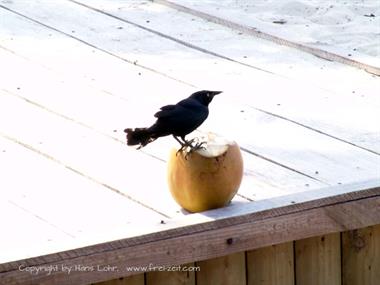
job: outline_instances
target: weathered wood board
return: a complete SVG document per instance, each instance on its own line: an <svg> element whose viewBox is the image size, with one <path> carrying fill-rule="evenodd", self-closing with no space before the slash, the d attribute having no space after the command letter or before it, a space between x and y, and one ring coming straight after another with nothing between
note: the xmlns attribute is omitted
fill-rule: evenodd
<svg viewBox="0 0 380 285"><path fill-rule="evenodd" d="M312 169L311 171L310 169L310 174L308 175L312 174L312 175L316 176L314 175L315 173L316 172L320 172L317 170ZM335 183L340 182L340 183L344 183L346 181L335 181ZM265 118L266 114L265 113L263 120L265 120ZM276 133L276 129L274 129L275 134ZM329 173L332 171L327 171L327 173ZM310 186L310 184L306 182L306 183L303 184L309 184ZM259 135L258 135L258 137L263 137ZM291 156L294 154L290 153ZM355 166L358 167L360 168L360 166ZM271 140L275 140L277 139L273 139ZM260 153L259 153L260 155L262 154ZM292 168L294 167L292 166L291 166ZM318 177L315 178L318 179ZM225 112L220 112L223 113ZM325 163L320 163L323 164ZM373 169L372 166L371 168ZM268 128L270 128L269 126ZM290 143L292 143L291 141Z"/></svg>
<svg viewBox="0 0 380 285"><path fill-rule="evenodd" d="M247 277L248 281L247 284L252 285L264 285L277 284L290 285L294 284L295 279L294 272L293 242L289 242L284 244L274 245L254 250L247 252Z"/></svg>
<svg viewBox="0 0 380 285"><path fill-rule="evenodd" d="M379 99L376 95L380 89L380 83L377 79L353 69L355 79L349 80L345 72L345 77L339 76L330 85L312 89L310 83L301 83L299 77L296 85L294 79L290 81L252 68L242 66L213 55L185 46L180 47L179 43L132 25L136 18L145 18L140 13L133 18L133 5L123 13L123 5L118 9L110 8L117 19L99 13L95 11L91 12L94 22L89 23L89 17L80 17L81 13L89 12L87 8L63 1L61 9L70 9L71 13L60 13L48 10L50 5L41 1L35 1L42 9L33 10L24 5L11 5L10 7L21 13L38 21L44 19L53 27L98 49L108 52L113 55L146 66L145 61L149 60L149 67L162 74L166 74L181 81L185 81L197 86L221 88L227 91L230 96L251 106L284 116L292 120L324 132L332 136L336 136L344 140L364 147L379 152L377 141L379 128L373 123L377 113L370 104L366 104L361 108L355 108L358 104ZM323 112L316 112L316 104L320 104L323 109L341 102L344 97L346 107L338 109L343 114L336 116L337 107ZM172 33L173 28L158 25L164 35ZM363 129L362 134L356 136L348 132L356 125L358 130ZM101 33L105 25L109 25L113 29L117 29L111 33ZM84 30L77 29L72 33L73 27L77 21L83 21L80 25ZM150 21L155 22L151 17L160 18L161 13L147 14L145 17L150 17ZM157 61L161 56L165 57L165 53L167 59L164 67ZM352 118L360 118L367 115L366 123L361 124L358 120L353 121ZM338 124L327 123L332 119L330 114L334 114L333 120L339 120ZM183 18L188 20L190 26L192 17L185 14ZM159 39L160 43L153 53L152 48ZM181 54L169 52L177 48L181 50ZM319 77L323 74L309 75L309 78ZM287 99L286 104L282 99L285 91ZM249 96L245 95L248 90L254 90ZM341 86L336 91L330 86ZM325 62L313 58L312 62ZM305 107L301 109L297 108L301 103ZM84 27L91 26L90 32ZM146 35L142 40L140 33ZM198 62L199 57L206 59ZM98 27L94 27L95 23L100 23ZM200 79L208 83L199 83ZM347 81L356 83L347 85ZM274 79L280 84L273 84ZM330 92L334 91L333 100ZM119 43L115 47L115 40ZM160 57L156 58L159 51Z"/></svg>
<svg viewBox="0 0 380 285"><path fill-rule="evenodd" d="M296 269L297 282L301 284L307 284L314 285L321 284L341 285L341 252L340 241L341 243L340 232L331 234L307 239L295 242L295 259L297 260Z"/></svg>
<svg viewBox="0 0 380 285"><path fill-rule="evenodd" d="M260 247L379 223L380 131L378 123L380 82L378 78L351 67L312 56L204 19L151 1L32 0L28 1L2 1L0 7L0 189L3 199L0 203L0 212L6 217L0 261L0 282L30 282L26 273L17 271L20 261L32 266L51 264L126 265L145 266L154 261L157 266L200 261L212 274L184 274L170 275L150 273L132 279L114 280L115 284L133 284L169 282L186 284L237 281L252 284L260 282L294 282L293 265L298 270L297 279L318 284L332 280L332 265L339 252L328 252L312 258L327 243L337 243L337 239L307 240L295 243L301 264L288 259L293 243L281 249ZM210 116L199 130L220 134L237 141L241 147L245 164L243 182L238 194L228 207L191 215L175 204L166 186L166 159L170 148L177 145L171 137L163 138L139 151L125 146L124 127L149 126L153 121L152 115L160 106L173 103L201 88L224 90L210 105ZM96 272L89 274L75 271L68 282L62 271L48 276L37 276L32 282L86 283L127 276L133 272ZM278 256L278 264L287 265L277 271L271 267L261 271L262 275L253 275L236 265L251 260L250 267L259 267L274 256ZM352 252L343 257L348 267L354 264ZM302 266L313 264L316 270L306 273ZM343 266L342 279L346 283L350 274ZM352 271L355 280L368 278ZM349 238L343 236L344 246L350 246ZM254 249L245 256L241 250Z"/></svg>
<svg viewBox="0 0 380 285"><path fill-rule="evenodd" d="M279 2L275 0L251 2L246 0L234 1L230 0L224 1L209 1L205 3L189 0L153 0L153 1L220 24L224 26L247 32L256 37L266 39L281 45L288 46L330 60L358 67L378 75L380 74L380 62L377 43L377 26L379 22L373 13L378 7L377 3L372 1L363 1L359 4L354 2L347 2L325 1L321 3L315 1Z"/></svg>
<svg viewBox="0 0 380 285"><path fill-rule="evenodd" d="M225 285L230 284L242 285L246 284L245 257L245 252L241 252L226 256L225 256L196 263L196 265L200 267L200 271L196 272L196 280L198 285L217 284Z"/></svg>
<svg viewBox="0 0 380 285"><path fill-rule="evenodd" d="M380 231L380 225L368 228L355 230L343 233L342 244L343 255L342 256L343 285L360 284L376 284L380 277L380 241L379 237Z"/></svg>
<svg viewBox="0 0 380 285"><path fill-rule="evenodd" d="M195 276L209 275L212 279L215 273L220 274L217 278L234 270L238 272L245 271L248 280L243 283L239 283L240 279L234 279L228 283L229 275L217 284L244 284L251 285L258 284L262 285L271 284L287 284L294 285L296 279L298 284L333 284L343 276L345 281L337 283L346 285L353 284L361 284L376 285L379 279L377 266L380 260L380 247L376 246L380 236L380 225L364 228L318 237L284 243L251 251L240 252L247 255L247 261L240 267L234 265L228 268L223 272L214 268L216 261L225 261L226 266L237 254L230 255L220 258L207 260L202 262L195 272ZM128 283L129 277L121 280L117 279L96 285L117 285L128 284L132 285L136 283ZM302 249L296 252L292 249L295 242L302 244ZM155 276L167 276L166 272L155 272ZM156 284L146 280L148 282L137 283L148 285ZM328 270L322 270L321 275L315 275L323 267ZM296 264L304 270L295 270ZM131 277L144 277L143 273ZM321 254L316 254L317 249L321 250ZM343 240L335 238L343 235ZM197 285L194 278L192 285ZM335 257L341 253L342 258ZM219 267L225 267L223 263Z"/></svg>

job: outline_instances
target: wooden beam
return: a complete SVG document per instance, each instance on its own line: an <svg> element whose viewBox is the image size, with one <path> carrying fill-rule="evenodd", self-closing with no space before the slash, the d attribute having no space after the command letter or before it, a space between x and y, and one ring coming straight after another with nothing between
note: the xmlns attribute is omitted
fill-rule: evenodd
<svg viewBox="0 0 380 285"><path fill-rule="evenodd" d="M376 225L376 226L350 231L343 233L342 256L342 265L343 285L366 284L378 284L380 279L380 225Z"/></svg>
<svg viewBox="0 0 380 285"><path fill-rule="evenodd" d="M240 252L229 255L220 257L202 261L196 263L200 267L200 271L196 273L196 284L199 285L217 284L224 285L232 284L239 285L246 285L246 265L245 252Z"/></svg>
<svg viewBox="0 0 380 285"><path fill-rule="evenodd" d="M139 274L126 277L123 277L94 284L91 285L145 285L145 282L144 273Z"/></svg>
<svg viewBox="0 0 380 285"><path fill-rule="evenodd" d="M248 285L270 285L274 284L289 285L294 285L295 278L294 273L294 267L293 242L284 243L257 249L247 252L247 267Z"/></svg>
<svg viewBox="0 0 380 285"><path fill-rule="evenodd" d="M340 232L301 240L295 242L295 251L296 269L297 283L301 284L318 285L322 285L326 284L333 285L341 285L341 269Z"/></svg>
<svg viewBox="0 0 380 285"><path fill-rule="evenodd" d="M134 274L133 272L125 270L126 266L146 266L152 263L156 265L165 265L182 264L198 260L203 260L250 249L258 248L293 240L380 224L380 187L365 188L355 185L363 190L288 206L255 212L249 211L242 215L209 222L174 228L137 237L124 239L29 259L1 264L0 269L0 284L44 284L48 283L71 284L79 281L89 283L104 280L104 273L93 269L91 272L78 270L71 272L69 279L66 273L58 270L49 275L41 274L32 276L29 272L19 270L20 265L27 267L55 266L84 264L95 269L99 266L115 266L119 269L108 273L110 279Z"/></svg>
<svg viewBox="0 0 380 285"><path fill-rule="evenodd" d="M150 272L146 273L146 281L145 285L195 285L195 271L191 270L196 267L194 267L194 263L189 263L191 264L180 265L166 268L164 267L154 269ZM151 266L154 267L154 265Z"/></svg>

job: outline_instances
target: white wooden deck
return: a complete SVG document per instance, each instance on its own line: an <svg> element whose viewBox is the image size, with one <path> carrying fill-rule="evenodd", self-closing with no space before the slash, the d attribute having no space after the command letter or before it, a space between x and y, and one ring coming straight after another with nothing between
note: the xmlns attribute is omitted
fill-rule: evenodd
<svg viewBox="0 0 380 285"><path fill-rule="evenodd" d="M106 277L99 272L90 274L81 271L68 275L63 272L34 275L19 269L20 264L31 266L62 264L125 264L136 265L181 263L222 255L232 252L331 231L379 223L380 169L380 85L378 59L366 56L362 63L359 56L352 62L333 47L329 51L335 61L328 60L294 48L263 39L245 31L246 19L237 17L239 6L228 18L222 4L216 13L208 6L219 1L209 1L202 8L189 1L169 1L76 0L31 0L27 1L0 1L0 192L0 213L3 218L0 243L0 284L31 284L35 281L73 284L88 283L131 274L131 272L112 272ZM150 125L153 121L152 115L161 105L174 103L199 89L224 90L210 105L210 117L200 128L235 139L241 146L245 165L244 178L238 194L228 207L198 214L189 214L176 205L166 186L166 158L176 142L171 138L161 139L139 151L126 146L123 128ZM306 220L291 222L286 217L301 212ZM347 203L347 208L342 209L331 219L335 205ZM236 246L226 248L224 238L231 235ZM249 224L267 219L273 224ZM246 223L251 225L245 232L240 226ZM369 211L357 213L358 207ZM281 215L282 221L272 220ZM208 248L212 241L216 247Z"/></svg>

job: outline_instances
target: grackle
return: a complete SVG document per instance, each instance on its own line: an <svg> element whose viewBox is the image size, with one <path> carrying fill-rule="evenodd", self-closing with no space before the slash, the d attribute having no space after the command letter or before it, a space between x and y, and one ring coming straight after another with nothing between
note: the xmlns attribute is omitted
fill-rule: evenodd
<svg viewBox="0 0 380 285"><path fill-rule="evenodd" d="M221 93L221 91L213 91L203 90L192 94L192 95L174 105L168 105L161 107L159 111L154 115L157 119L153 125L147 128L136 128L134 129L128 128L123 131L127 134L127 145L139 145L138 150L160 137L171 135L181 144L181 150L187 147L191 149L197 149L201 147L203 143L192 144L195 140L186 141L185 136L193 131L205 121L209 113L208 106L214 96Z"/></svg>

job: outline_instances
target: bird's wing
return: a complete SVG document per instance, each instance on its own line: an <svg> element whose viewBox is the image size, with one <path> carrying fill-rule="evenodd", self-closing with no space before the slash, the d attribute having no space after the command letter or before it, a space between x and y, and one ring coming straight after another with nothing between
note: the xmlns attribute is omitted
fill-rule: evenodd
<svg viewBox="0 0 380 285"><path fill-rule="evenodd" d="M154 114L154 115L156 118L160 118L168 116L171 116L176 107L176 105L167 105L162 107L159 109L161 110Z"/></svg>
<svg viewBox="0 0 380 285"><path fill-rule="evenodd" d="M194 108L199 108L200 106L204 106L201 103L196 100L195 100L192 98L187 98L183 100L178 103L177 105L182 106L182 107L191 109Z"/></svg>

